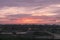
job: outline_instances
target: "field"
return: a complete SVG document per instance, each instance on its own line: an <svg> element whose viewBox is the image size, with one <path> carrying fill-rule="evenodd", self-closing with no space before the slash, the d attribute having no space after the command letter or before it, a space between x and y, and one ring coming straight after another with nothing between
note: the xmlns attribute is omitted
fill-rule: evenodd
<svg viewBox="0 0 60 40"><path fill-rule="evenodd" d="M30 40L37 39L33 37L36 37L34 36L36 35L32 36L33 31L34 32L38 33L38 31L41 32L42 31L48 33L50 32L51 33L47 35L49 35L52 34L51 38L52 37L53 40L54 38L54 34L60 34L59 30L60 32L59 28L60 30L60 25L0 25L0 39L3 40ZM36 38L38 39L44 39L46 38ZM40 33L39 35L41 36ZM45 35L46 37L46 34L44 34ZM49 39L48 37L47 39ZM25 35L25 33L26 33L26 34ZM30 33L30 34L29 35L29 33ZM38 35L38 34L37 33L37 35ZM42 33L42 35L43 35L43 34Z"/></svg>

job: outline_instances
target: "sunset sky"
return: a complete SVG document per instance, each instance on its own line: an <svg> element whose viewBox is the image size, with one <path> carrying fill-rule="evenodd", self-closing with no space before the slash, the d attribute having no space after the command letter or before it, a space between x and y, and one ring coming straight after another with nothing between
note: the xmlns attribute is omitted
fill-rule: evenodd
<svg viewBox="0 0 60 40"><path fill-rule="evenodd" d="M60 24L60 0L0 0L0 24Z"/></svg>

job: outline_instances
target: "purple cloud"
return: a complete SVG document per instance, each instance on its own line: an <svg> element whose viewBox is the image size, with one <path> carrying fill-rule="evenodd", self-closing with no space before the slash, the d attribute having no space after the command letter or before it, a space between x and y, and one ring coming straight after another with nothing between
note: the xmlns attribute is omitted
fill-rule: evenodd
<svg viewBox="0 0 60 40"><path fill-rule="evenodd" d="M56 22L56 20L60 20L60 0L0 0L0 13L2 14L0 16L3 16L7 18L0 18L2 20L4 19L5 20L6 19L6 20L10 20L6 22L6 21L0 21L0 23L4 23L5 22L5 23L9 23L10 21L13 21L19 18L33 18L33 19L44 19L44 20L47 20L49 22L50 21L52 23L52 22ZM41 13L39 15L43 13L47 14L46 13L48 14L48 13L53 14L53 13L57 15L54 15L54 16L44 16L44 15L40 16L37 15L37 16L32 16L32 11L36 11L36 10L39 10L37 12L35 12L35 14ZM19 10L17 8L16 9L13 8L11 9L11 7L18 7L19 8L23 7L23 8L26 7L25 9L22 9L22 12L25 12L24 10L28 9L26 12L27 12L28 14L25 14L24 13L22 14L20 13L21 9L19 9ZM16 12L16 14L12 14L15 13L15 10L18 10L19 11L19 13ZM5 14L9 13L10 14L9 12L11 12L11 15L5 15ZM3 9L4 7L10 7L6 9ZM10 11L14 9L14 11ZM53 5L52 7L51 5ZM7 11L8 9L9 11ZM2 11L2 10L4 10ZM56 5L55 4L56 4ZM10 8L10 9L9 9ZM5 10L6 10L6 11ZM29 12L29 13L28 12ZM31 12L31 13L30 13ZM4 15L3 15L4 14ZM14 23L14 22L13 23ZM58 23L57 24L58 24Z"/></svg>

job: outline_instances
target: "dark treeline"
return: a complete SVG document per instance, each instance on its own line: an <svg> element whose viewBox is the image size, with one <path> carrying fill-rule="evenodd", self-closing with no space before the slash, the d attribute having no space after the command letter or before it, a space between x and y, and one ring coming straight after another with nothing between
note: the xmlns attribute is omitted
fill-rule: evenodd
<svg viewBox="0 0 60 40"><path fill-rule="evenodd" d="M0 25L0 30L3 31L27 31L30 27L32 31L33 30L45 30L53 32L58 29L59 31L60 29L60 25L36 25L32 24L26 25L28 24L22 25L21 24L15 25L16 24L12 25L14 24L10 25L6 24L8 25Z"/></svg>

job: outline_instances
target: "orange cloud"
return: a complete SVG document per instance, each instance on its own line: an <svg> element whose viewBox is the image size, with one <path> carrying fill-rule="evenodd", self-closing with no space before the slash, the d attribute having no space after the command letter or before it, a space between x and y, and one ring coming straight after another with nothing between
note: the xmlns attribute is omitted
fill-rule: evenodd
<svg viewBox="0 0 60 40"><path fill-rule="evenodd" d="M57 22L53 21L50 21L46 19L40 19L28 18L20 18L16 20L16 23L19 24L55 24Z"/></svg>
<svg viewBox="0 0 60 40"><path fill-rule="evenodd" d="M21 18L23 19L19 19L15 22L23 24L35 24L43 21L41 20L43 19L39 19L27 18Z"/></svg>

